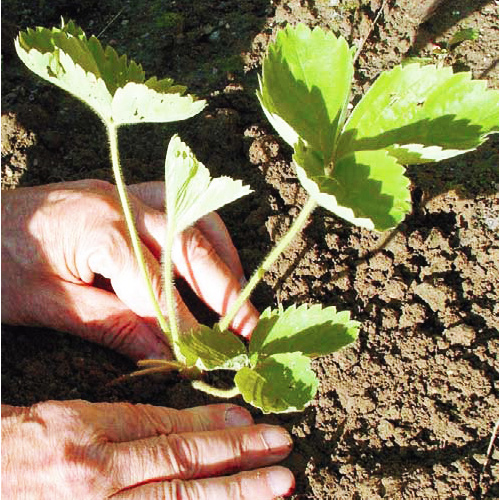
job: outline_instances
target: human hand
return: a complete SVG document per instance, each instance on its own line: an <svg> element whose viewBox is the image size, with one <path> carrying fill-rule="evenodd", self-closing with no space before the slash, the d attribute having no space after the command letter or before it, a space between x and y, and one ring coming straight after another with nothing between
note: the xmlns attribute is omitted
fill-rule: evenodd
<svg viewBox="0 0 500 500"><path fill-rule="evenodd" d="M104 181L84 180L2 192L2 321L15 325L42 326L75 334L114 349L136 360L147 358L158 359L171 357L159 327L131 246L115 187ZM176 238L172 259L177 272L186 279L198 296L220 315L225 313L240 291L243 272L237 253L221 219L214 212ZM166 225L163 209L164 185L160 182L133 185L129 188L131 204L153 288L162 308L166 310L159 262ZM231 326L234 331L248 337L256 324L258 313L249 302L240 309ZM176 300L180 329L185 332L197 326L197 322L178 294ZM110 281L112 289L108 290L98 286L103 277Z"/></svg>
<svg viewBox="0 0 500 500"><path fill-rule="evenodd" d="M250 414L243 408L228 403L182 410L123 403L93 403L77 400L43 402L28 408L2 406L2 494L5 498L70 499L138 499L255 500L266 500L289 494L294 486L294 477L288 469L271 465L285 458L291 450L292 440L284 428L264 424L254 425Z"/></svg>

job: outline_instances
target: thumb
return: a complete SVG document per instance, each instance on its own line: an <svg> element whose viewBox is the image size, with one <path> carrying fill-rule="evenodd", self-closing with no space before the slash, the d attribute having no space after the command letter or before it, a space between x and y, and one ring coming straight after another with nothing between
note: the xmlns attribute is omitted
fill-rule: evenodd
<svg viewBox="0 0 500 500"><path fill-rule="evenodd" d="M74 285L70 283L72 300L78 301L78 317L76 317L75 330L79 330L81 325L81 336L86 339L103 345L124 355L136 361L143 359L172 359L171 351L154 317L140 317L132 311L113 293L89 286Z"/></svg>
<svg viewBox="0 0 500 500"><path fill-rule="evenodd" d="M110 280L112 288L116 295L133 313L142 318L156 318L156 313L149 290L147 288L142 271L129 242L128 235L115 234L114 238L110 240L112 245L103 245L88 256L88 266L93 275L99 274ZM166 316L166 309L165 296L162 284L162 275L159 262L145 245L140 242L145 270L149 278L152 291L164 317ZM183 301L178 292L174 290L175 306L181 331L189 331L198 327L198 323Z"/></svg>
<svg viewBox="0 0 500 500"><path fill-rule="evenodd" d="M66 282L49 283L38 286L32 300L41 303L35 310L43 311L43 315L37 318L33 318L33 323L76 335L89 341L97 343L116 351L136 361L142 359L172 359L171 352L154 318L141 318L133 312L112 293L89 285Z"/></svg>

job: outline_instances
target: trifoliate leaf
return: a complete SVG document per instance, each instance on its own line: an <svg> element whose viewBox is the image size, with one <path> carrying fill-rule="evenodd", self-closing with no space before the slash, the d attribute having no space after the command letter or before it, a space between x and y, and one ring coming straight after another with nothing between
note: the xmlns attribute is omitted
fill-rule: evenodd
<svg viewBox="0 0 500 500"><path fill-rule="evenodd" d="M356 151L385 149L403 164L421 163L449 158L476 148L485 140L488 134L498 131L498 91L488 90L486 81L472 80L469 72L453 73L451 68L428 65L411 64L403 67L399 66L390 71L382 73L355 108L346 124L339 141L337 158L349 155Z"/></svg>
<svg viewBox="0 0 500 500"><path fill-rule="evenodd" d="M182 353L185 357L188 365L194 365L203 370L228 369L233 370L237 370L249 364L246 347L242 341L235 335L228 331L221 332L217 326L213 328L203 325L198 329L181 335L179 342L179 347Z"/></svg>
<svg viewBox="0 0 500 500"><path fill-rule="evenodd" d="M241 182L228 177L211 178L208 169L196 159L192 151L182 142L178 136L174 135L170 141L167 152L165 166L165 177L166 203L168 223L175 225L175 233L179 233L207 214L235 200L252 192L248 186L244 186Z"/></svg>
<svg viewBox="0 0 500 500"><path fill-rule="evenodd" d="M320 304L310 305L304 305L297 307L293 305L284 310L282 306L273 310L269 308L262 313L252 335L249 348L252 366L267 355L281 353L300 352L309 357L316 357L334 352L354 341L357 337L359 322L350 319L350 311L337 311L334 306L323 308Z"/></svg>
<svg viewBox="0 0 500 500"><path fill-rule="evenodd" d="M336 161L330 177L323 173L323 163L313 151L298 143L294 157L298 179L311 197L320 205L348 221L361 227L382 231L396 226L411 209L411 198L409 188L409 180L404 176L405 168L384 150L374 151L357 151L343 157Z"/></svg>
<svg viewBox="0 0 500 500"><path fill-rule="evenodd" d="M314 398L318 385L318 381L310 366L310 359L297 351L293 353L275 354L268 357L253 368L243 368L236 373L235 382L245 401L259 408L265 413L274 413L300 411Z"/></svg>
<svg viewBox="0 0 500 500"><path fill-rule="evenodd" d="M326 163L331 161L336 139L345 117L353 73L352 54L345 40L337 37L331 32L326 32L317 27L311 31L303 23L293 27L289 26L277 34L276 42L271 44L263 64L263 70L258 97L267 116L280 135L293 147L299 137L313 149L321 153Z"/></svg>
<svg viewBox="0 0 500 500"><path fill-rule="evenodd" d="M71 21L60 28L49 29L41 27L21 32L15 41L17 53L26 66L41 77L64 89L90 106L104 121L118 125L128 123L151 122L169 122L188 118L200 112L205 105L205 101L195 101L191 95L182 96L186 89L181 86L174 86L171 79L158 80L154 77L146 81L141 65L127 59L125 55L119 56L111 46L103 48L98 39L93 36L88 39L83 31Z"/></svg>

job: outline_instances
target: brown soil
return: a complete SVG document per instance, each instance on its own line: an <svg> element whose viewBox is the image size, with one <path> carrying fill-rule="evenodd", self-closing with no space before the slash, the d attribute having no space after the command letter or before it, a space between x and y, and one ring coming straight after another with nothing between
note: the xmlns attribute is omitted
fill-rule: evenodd
<svg viewBox="0 0 500 500"><path fill-rule="evenodd" d="M321 383L317 398L303 413L265 417L254 411L256 420L284 424L294 436L295 449L285 464L297 475L296 499L448 499L497 498L498 494L498 446L488 460L486 453L498 415L498 204L497 139L491 139L475 152L436 165L409 167L414 211L394 232L379 234L355 228L326 212L318 209L302 235L274 267L252 298L259 309L278 303L319 302L349 310L362 324L359 341L347 350L315 361L314 366ZM408 55L430 55L433 43L445 43L459 28L479 28L479 40L464 42L446 53L445 62L498 86L498 4L492 0L445 0L432 12L432 0L291 0L243 0L183 2L96 0L39 2L36 8L26 0L4 0L2 30L2 189L89 177L110 179L107 148L99 121L87 109L61 91L42 82L19 64L11 42L18 30L29 26L58 24L61 16L75 19L84 29L143 63L148 74L169 75L209 102L208 109L200 116L175 126L144 125L121 131L122 154L128 182L161 179L167 140L176 130L215 175L227 173L250 184L257 193L221 211L240 253L248 275L295 216L305 197L290 165L290 149L279 139L260 111L255 95L256 77L265 48L279 27L299 21L328 28L344 35L352 44L367 39L357 65L354 101L380 71L392 67ZM46 399L143 402L174 407L186 407L215 401L173 377L149 377L109 386L116 377L134 370L132 362L113 352L62 333L4 326L2 330L2 402L26 406ZM212 317L197 304L201 319ZM375 16L383 4L383 11L374 25Z"/></svg>

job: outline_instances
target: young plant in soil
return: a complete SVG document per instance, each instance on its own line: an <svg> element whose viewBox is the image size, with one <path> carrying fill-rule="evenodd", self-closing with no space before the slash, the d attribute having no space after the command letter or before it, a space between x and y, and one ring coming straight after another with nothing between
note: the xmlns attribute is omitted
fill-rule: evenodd
<svg viewBox="0 0 500 500"><path fill-rule="evenodd" d="M119 57L112 47L103 48L95 37L87 38L84 32L71 21L61 27L49 29L40 27L20 33L15 42L17 53L26 65L38 75L71 93L92 108L104 123L109 142L114 176L132 244L161 327L176 357L174 361L155 360L139 362L145 368L135 374L175 369L200 379L192 381L194 386L209 393L227 397L242 394L245 400L266 412L299 411L314 397L318 382L310 366L310 358L336 351L357 338L358 323L350 319L350 312L337 312L336 308L318 305L271 309L263 312L248 346L228 329L232 319L255 285L304 224L308 211L299 217L288 234L257 270L231 311L213 329L203 325L197 331L179 332L174 303L174 290L171 251L176 235L210 212L252 191L229 177L211 178L205 166L198 161L188 147L175 134L169 144L165 160L166 216L168 221L163 260L167 316L163 316L146 271L140 243L131 212L126 188L120 165L118 146L118 128L123 125L148 122L166 122L186 119L200 112L206 103L184 94L186 88L175 85L171 79L159 80L155 77L146 80L141 66L123 56ZM224 391L210 386L201 380L202 372L222 369L236 371L234 389Z"/></svg>
<svg viewBox="0 0 500 500"><path fill-rule="evenodd" d="M248 193L250 189L227 177L211 179L207 170L177 136L173 136L167 151L165 173L168 233L164 248L164 270L168 315L165 320L157 304L158 320L178 359L174 362L156 361L142 362L143 373L171 368L188 371L190 367L203 371L226 369L236 371L234 390L220 391L199 380L192 381L194 386L210 393L228 397L241 394L245 400L267 412L299 411L314 397L318 382L310 366L310 358L336 351L356 339L359 325L348 313L319 305L269 309L263 312L248 346L228 330L231 320L265 273L303 226L313 210L319 205L361 227L383 230L396 226L410 210L409 180L405 177L403 164L437 161L474 149L492 132L498 130L498 93L486 90L485 82L471 80L469 73L452 73L451 69L413 64L383 72L347 118L353 74L353 52L344 39L316 28L312 31L303 25L280 31L265 58L258 96L266 115L278 132L294 149L293 158L299 180L309 195L309 199L287 233L261 264L225 317L212 328L204 326L193 332L178 332L173 301L173 287L170 255L174 236L209 212ZM174 86L171 80L145 80L140 66L117 56L112 48L103 49L94 36L88 40L80 29L70 22L61 28L29 30L19 35L16 45L20 57L36 73L77 96L92 107L105 123L109 138L115 178L138 260L142 258L119 164L116 130L120 125L150 121L171 121L187 118L202 110L205 103L183 95L184 88Z"/></svg>

